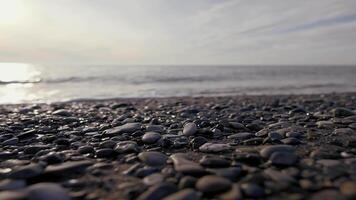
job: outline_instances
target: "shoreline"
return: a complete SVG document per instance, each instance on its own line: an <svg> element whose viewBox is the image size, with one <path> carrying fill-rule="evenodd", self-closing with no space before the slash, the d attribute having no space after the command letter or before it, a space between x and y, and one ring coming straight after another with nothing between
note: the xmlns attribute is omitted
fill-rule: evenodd
<svg viewBox="0 0 356 200"><path fill-rule="evenodd" d="M36 193L38 200L54 197L62 200L75 199L138 199L142 200L157 199L220 199L224 200L239 199L306 199L323 200L327 197L333 199L352 199L356 196L356 101L356 92L300 95L251 95L200 97L126 98L120 98L100 100L80 100L64 102L35 104L0 104L0 199L21 200Z"/></svg>
<svg viewBox="0 0 356 200"><path fill-rule="evenodd" d="M293 93L287 94L289 93L271 94L242 94L220 95L213 94L211 95L200 95L194 96L190 95L179 96L157 97L125 97L103 98L78 98L69 100L57 101L38 101L30 102L8 103L1 103L0 106L17 105L43 104L58 104L69 103L92 102L100 102L123 101L140 101L150 99L163 100L163 101L167 100L182 99L203 99L226 98L244 98L248 97L253 98L268 98L297 97L306 97L329 96L335 96L339 95L343 96L348 95L356 95L356 92L350 91L343 92L339 92L305 93Z"/></svg>

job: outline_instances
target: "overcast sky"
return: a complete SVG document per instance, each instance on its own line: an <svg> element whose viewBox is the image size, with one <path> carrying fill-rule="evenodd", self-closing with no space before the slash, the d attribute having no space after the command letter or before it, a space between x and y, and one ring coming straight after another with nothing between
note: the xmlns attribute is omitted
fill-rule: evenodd
<svg viewBox="0 0 356 200"><path fill-rule="evenodd" d="M89 64L356 64L356 0L188 0L26 0L0 0L0 62L58 63Z"/></svg>

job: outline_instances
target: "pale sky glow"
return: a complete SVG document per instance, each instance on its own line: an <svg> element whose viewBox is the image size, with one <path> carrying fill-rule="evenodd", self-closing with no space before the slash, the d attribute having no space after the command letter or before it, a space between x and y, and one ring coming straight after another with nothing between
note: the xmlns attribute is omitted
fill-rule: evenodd
<svg viewBox="0 0 356 200"><path fill-rule="evenodd" d="M311 0L305 1L289 0L170 0L34 0L0 0L0 62L53 63L96 64L356 64L356 0Z"/></svg>

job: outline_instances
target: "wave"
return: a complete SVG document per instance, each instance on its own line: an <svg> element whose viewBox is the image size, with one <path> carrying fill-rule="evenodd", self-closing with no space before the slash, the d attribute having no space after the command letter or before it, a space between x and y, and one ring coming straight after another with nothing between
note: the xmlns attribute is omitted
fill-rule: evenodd
<svg viewBox="0 0 356 200"><path fill-rule="evenodd" d="M27 80L21 81L23 80L19 81L21 80L4 81L1 81L0 79L0 85L4 85L15 84L32 84L39 83L42 81L40 80Z"/></svg>

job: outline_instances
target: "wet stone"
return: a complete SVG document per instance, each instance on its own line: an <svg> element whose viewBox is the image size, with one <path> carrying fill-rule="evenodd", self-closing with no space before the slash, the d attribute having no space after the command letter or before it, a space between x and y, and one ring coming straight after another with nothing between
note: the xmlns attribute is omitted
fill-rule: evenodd
<svg viewBox="0 0 356 200"><path fill-rule="evenodd" d="M151 187L146 191L140 195L137 199L140 200L147 200L162 199L167 196L176 192L177 191L177 187L174 185L170 183L162 183Z"/></svg>
<svg viewBox="0 0 356 200"><path fill-rule="evenodd" d="M155 143L159 140L161 139L161 135L159 133L155 132L149 132L145 133L142 137L142 141L146 144L151 144Z"/></svg>
<svg viewBox="0 0 356 200"><path fill-rule="evenodd" d="M227 191L228 190L231 188L231 184L230 180L227 179L219 176L213 175L208 175L199 179L196 184L196 188L200 191L204 193L216 194Z"/></svg>
<svg viewBox="0 0 356 200"><path fill-rule="evenodd" d="M204 168L197 163L194 162L189 160L185 154L179 153L177 153L170 156L170 157L172 160L174 165L174 169L178 172L182 173L186 175L199 176L206 174L206 172Z"/></svg>
<svg viewBox="0 0 356 200"><path fill-rule="evenodd" d="M253 133L245 132L240 132L242 133L238 133L230 135L226 138L231 139L244 140L249 139L255 136L254 135Z"/></svg>
<svg viewBox="0 0 356 200"><path fill-rule="evenodd" d="M69 200L71 199L67 190L66 190L61 186L57 184L53 183L40 183L32 185L26 189L29 197L31 197L31 199L38 200L50 200L48 199L55 200Z"/></svg>
<svg viewBox="0 0 356 200"><path fill-rule="evenodd" d="M242 188L243 193L246 197L255 198L261 198L265 196L265 192L262 187L254 183L245 183L241 185L241 190Z"/></svg>
<svg viewBox="0 0 356 200"><path fill-rule="evenodd" d="M94 153L94 148L91 146L81 146L83 147L79 147L78 150L79 153L82 154Z"/></svg>
<svg viewBox="0 0 356 200"><path fill-rule="evenodd" d="M197 179L191 176L185 176L181 178L179 182L179 184L178 184L180 189L189 188L195 188L195 186Z"/></svg>
<svg viewBox="0 0 356 200"><path fill-rule="evenodd" d="M219 194L219 199L222 200L241 200L243 199L243 195L240 188L237 184L233 184L232 188L226 192L220 195Z"/></svg>
<svg viewBox="0 0 356 200"><path fill-rule="evenodd" d="M351 110L346 108L340 107L336 108L335 108L331 111L334 116L337 117L346 117L351 116L356 114Z"/></svg>
<svg viewBox="0 0 356 200"><path fill-rule="evenodd" d="M6 140L3 142L2 141L2 145L6 146L7 145L16 145L18 143L19 139L15 137L16 138L13 138Z"/></svg>
<svg viewBox="0 0 356 200"><path fill-rule="evenodd" d="M302 133L298 132L295 132L291 131L293 132L288 132L286 133L286 137L298 138L302 137Z"/></svg>
<svg viewBox="0 0 356 200"><path fill-rule="evenodd" d="M219 157L210 157L206 156L204 157L199 161L201 165L205 167L220 168L226 167L230 166L230 161L227 160Z"/></svg>
<svg viewBox="0 0 356 200"><path fill-rule="evenodd" d="M192 147L194 149L199 149L199 147L200 147L204 144L208 142L208 141L205 137L199 136L194 138L190 141L191 148Z"/></svg>
<svg viewBox="0 0 356 200"><path fill-rule="evenodd" d="M138 158L147 165L152 166L161 166L165 165L168 158L165 154L158 152L150 151L152 152L143 152L138 155Z"/></svg>
<svg viewBox="0 0 356 200"><path fill-rule="evenodd" d="M272 139L273 140L279 140L283 139L283 136L276 132L270 132L269 134L268 132L268 137Z"/></svg>
<svg viewBox="0 0 356 200"><path fill-rule="evenodd" d="M163 200L200 200L199 195L195 190L191 189L185 189L174 193L164 198Z"/></svg>
<svg viewBox="0 0 356 200"><path fill-rule="evenodd" d="M228 144L210 143L207 143L203 144L203 145L199 147L199 149L201 152L210 153L217 153L229 151L231 150L231 146Z"/></svg>
<svg viewBox="0 0 356 200"><path fill-rule="evenodd" d="M121 141L123 142L118 142L115 148L115 151L119 153L119 154L124 153L132 153L139 152L139 147L137 143L133 141Z"/></svg>
<svg viewBox="0 0 356 200"><path fill-rule="evenodd" d="M44 173L48 175L62 176L64 174L75 173L79 173L84 172L84 170L88 167L93 164L91 161L70 161L59 164L47 166Z"/></svg>
<svg viewBox="0 0 356 200"><path fill-rule="evenodd" d="M149 186L155 185L160 183L163 182L164 178L164 176L160 173L155 173L153 174L152 174L148 176L147 176L143 179L143 183Z"/></svg>
<svg viewBox="0 0 356 200"><path fill-rule="evenodd" d="M149 132L154 132L163 133L164 131L164 126L160 125L149 125L146 127L146 131Z"/></svg>
<svg viewBox="0 0 356 200"><path fill-rule="evenodd" d="M274 146L269 146L264 148L260 151L260 155L264 158L269 158L273 153L278 152L294 152L295 148L294 150L293 146L287 145L272 145Z"/></svg>
<svg viewBox="0 0 356 200"><path fill-rule="evenodd" d="M346 181L342 183L341 182L340 189L341 194L350 199L355 198L356 198L356 181Z"/></svg>
<svg viewBox="0 0 356 200"><path fill-rule="evenodd" d="M183 135L187 136L191 136L195 134L197 131L197 127L195 123L188 123L184 125L183 131Z"/></svg>
<svg viewBox="0 0 356 200"><path fill-rule="evenodd" d="M99 144L99 148L103 148L101 149L108 148L112 149L116 146L116 142L111 140L107 140L107 141L102 142Z"/></svg>
<svg viewBox="0 0 356 200"><path fill-rule="evenodd" d="M38 176L42 174L44 170L44 166L39 164L28 164L30 165L23 166L13 169L13 170L8 176L8 178L15 179L26 179Z"/></svg>
<svg viewBox="0 0 356 200"><path fill-rule="evenodd" d="M290 137L291 138L286 138L281 140L282 143L288 145L297 145L301 143L301 142L300 140L296 138Z"/></svg>
<svg viewBox="0 0 356 200"><path fill-rule="evenodd" d="M121 126L120 126L105 130L104 133L104 134L109 135L115 135L125 133L132 133L141 129L142 124L140 123L127 123Z"/></svg>
<svg viewBox="0 0 356 200"><path fill-rule="evenodd" d="M22 179L16 179L18 180L14 179L15 180L9 179L5 179L1 181L0 182L0 191L5 190L14 190L24 188L26 185L26 181Z"/></svg>
<svg viewBox="0 0 356 200"><path fill-rule="evenodd" d="M63 116L64 117L68 117L72 115L70 111L64 109L61 109L57 110L51 113L54 115Z"/></svg>
<svg viewBox="0 0 356 200"><path fill-rule="evenodd" d="M270 160L273 165L277 165L288 166L292 165L296 163L298 158L297 157L294 153L286 152L276 152L271 155L269 160Z"/></svg>
<svg viewBox="0 0 356 200"><path fill-rule="evenodd" d="M235 182L240 175L242 171L243 170L239 167L229 167L227 168L217 168L209 169L208 172L212 172L211 173L228 179L234 182Z"/></svg>
<svg viewBox="0 0 356 200"><path fill-rule="evenodd" d="M105 149L100 149L95 152L96 156L99 158L106 158L115 157L116 155L116 151L110 148L103 148Z"/></svg>
<svg viewBox="0 0 356 200"><path fill-rule="evenodd" d="M337 190L329 189L325 189L327 190L323 190L318 192L313 195L312 194L311 200L333 200L337 199L341 200L344 199Z"/></svg>

